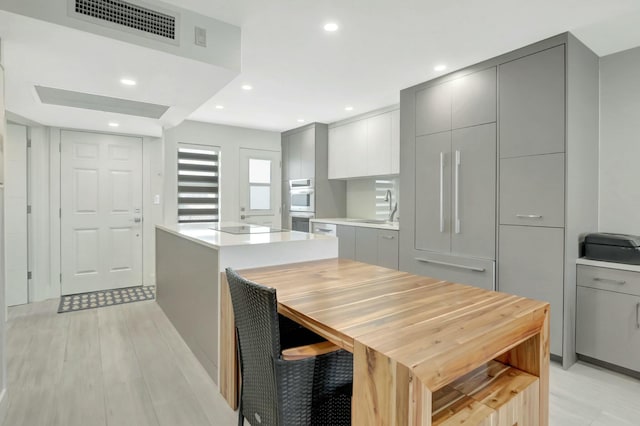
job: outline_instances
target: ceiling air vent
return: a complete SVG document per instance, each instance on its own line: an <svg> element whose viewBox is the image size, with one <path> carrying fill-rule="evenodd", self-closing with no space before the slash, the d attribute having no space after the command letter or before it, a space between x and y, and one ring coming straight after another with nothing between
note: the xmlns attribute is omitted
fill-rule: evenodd
<svg viewBox="0 0 640 426"><path fill-rule="evenodd" d="M146 8L127 2L119 0L75 0L75 12L81 15L123 26L172 41L176 41L176 17L168 14Z"/></svg>

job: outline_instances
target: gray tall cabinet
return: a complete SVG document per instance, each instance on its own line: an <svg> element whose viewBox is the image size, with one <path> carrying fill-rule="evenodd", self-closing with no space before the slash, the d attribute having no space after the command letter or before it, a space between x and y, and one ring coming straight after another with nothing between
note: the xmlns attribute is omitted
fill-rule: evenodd
<svg viewBox="0 0 640 426"><path fill-rule="evenodd" d="M403 224L400 237L400 269L483 287L551 302L551 353L567 366L575 361L575 265L580 234L597 230L598 152L598 57L570 34L566 33L500 56L443 77L401 91L401 197L403 201Z"/></svg>
<svg viewBox="0 0 640 426"><path fill-rule="evenodd" d="M496 66L491 66L453 76L449 79L440 79L403 91L401 95L401 187L403 203L400 268L411 272L470 284L489 289L494 288L496 192Z"/></svg>
<svg viewBox="0 0 640 426"><path fill-rule="evenodd" d="M282 190L283 198L282 213L282 226L287 228L289 221L289 180L300 179L314 179L315 189L315 217L344 217L346 213L346 181L328 180L328 125L321 123L313 123L281 133L282 159Z"/></svg>

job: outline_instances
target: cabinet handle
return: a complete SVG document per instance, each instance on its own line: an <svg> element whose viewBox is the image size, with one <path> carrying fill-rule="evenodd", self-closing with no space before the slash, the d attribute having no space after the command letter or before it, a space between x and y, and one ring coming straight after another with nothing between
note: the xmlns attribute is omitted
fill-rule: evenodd
<svg viewBox="0 0 640 426"><path fill-rule="evenodd" d="M444 225L444 152L440 152L440 192L439 196L440 208L439 212L440 214L440 220L439 224L441 233L445 232Z"/></svg>
<svg viewBox="0 0 640 426"><path fill-rule="evenodd" d="M459 205L459 182L460 176L459 176L461 161L461 152L458 150L456 150L455 155L456 166L455 171L455 204L454 208L455 212L455 233L458 234L460 233L460 228Z"/></svg>
<svg viewBox="0 0 640 426"><path fill-rule="evenodd" d="M320 228L316 228L316 231L321 232L333 232L333 230L332 229Z"/></svg>
<svg viewBox="0 0 640 426"><path fill-rule="evenodd" d="M543 216L542 215L530 214L516 214L516 217L521 218L538 219L542 219Z"/></svg>
<svg viewBox="0 0 640 426"><path fill-rule="evenodd" d="M383 239L392 240L396 237L393 236L383 235L382 237Z"/></svg>
<svg viewBox="0 0 640 426"><path fill-rule="evenodd" d="M640 329L640 302L636 304L636 328L639 329Z"/></svg>
<svg viewBox="0 0 640 426"><path fill-rule="evenodd" d="M594 280L592 281L603 282L608 282L620 285L622 285L626 284L626 281L620 280L616 280L604 278L596 277L592 279Z"/></svg>
<svg viewBox="0 0 640 426"><path fill-rule="evenodd" d="M429 263L457 268L461 269L470 270L476 272L485 272L485 268L473 267L465 265L451 263L432 260L420 258L415 258L415 260L425 263Z"/></svg>

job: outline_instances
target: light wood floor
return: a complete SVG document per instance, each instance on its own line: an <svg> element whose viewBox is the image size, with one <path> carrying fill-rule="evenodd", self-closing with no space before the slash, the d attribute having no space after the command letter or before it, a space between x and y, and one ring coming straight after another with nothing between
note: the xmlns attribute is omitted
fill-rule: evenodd
<svg viewBox="0 0 640 426"><path fill-rule="evenodd" d="M236 414L225 404L213 383L155 302L141 302L73 313L57 314L57 300L10 308L8 330L8 360L9 400L8 413L1 426L107 426L145 426L150 425L187 426L230 426L238 424ZM598 426L640 425L640 381L587 365L578 363L567 372L552 364L551 375L551 426L591 425Z"/></svg>

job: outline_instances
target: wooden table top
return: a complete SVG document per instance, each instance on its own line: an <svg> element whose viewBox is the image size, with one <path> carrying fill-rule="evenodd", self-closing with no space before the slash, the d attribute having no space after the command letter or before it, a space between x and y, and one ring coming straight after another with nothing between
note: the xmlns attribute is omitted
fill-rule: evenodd
<svg viewBox="0 0 640 426"><path fill-rule="evenodd" d="M437 389L539 333L549 307L548 303L507 294L420 276L344 259L323 260L238 271L242 276L253 281L276 289L280 312L311 329L347 350L353 351L355 340L410 368L421 381L433 391Z"/></svg>

